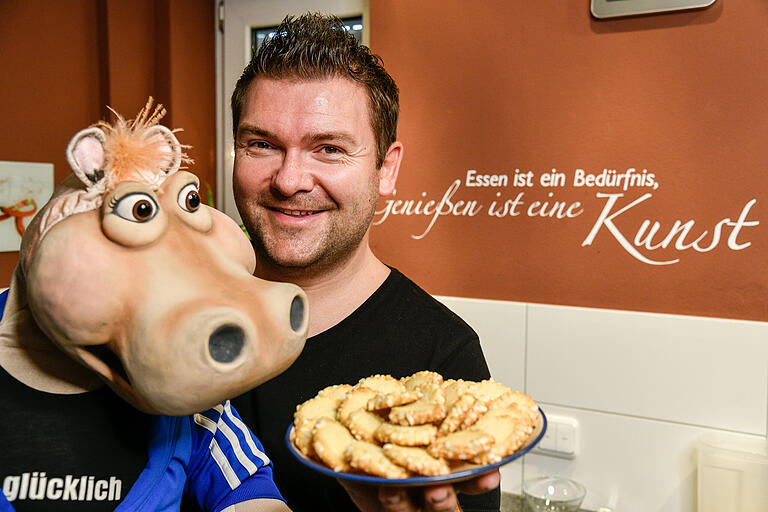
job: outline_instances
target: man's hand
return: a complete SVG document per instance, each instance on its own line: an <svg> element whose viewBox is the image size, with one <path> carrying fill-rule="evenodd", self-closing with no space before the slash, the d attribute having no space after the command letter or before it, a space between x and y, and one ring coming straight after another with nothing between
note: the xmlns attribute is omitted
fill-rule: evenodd
<svg viewBox="0 0 768 512"><path fill-rule="evenodd" d="M385 486L379 487L353 483L345 480L339 480L357 506L364 512L453 512L459 510L457 493L476 494L485 493L499 486L500 480L499 470L495 470L471 480L460 482L454 485L448 484L425 487L409 487L411 488Z"/></svg>

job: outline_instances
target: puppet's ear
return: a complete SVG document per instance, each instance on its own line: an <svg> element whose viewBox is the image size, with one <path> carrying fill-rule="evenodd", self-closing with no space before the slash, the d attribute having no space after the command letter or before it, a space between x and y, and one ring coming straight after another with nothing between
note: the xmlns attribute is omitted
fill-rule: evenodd
<svg viewBox="0 0 768 512"><path fill-rule="evenodd" d="M66 150L67 159L75 174L88 188L98 182L104 177L105 158L105 152L104 147L106 139L102 130L96 127L92 127L79 131L71 140Z"/></svg>
<svg viewBox="0 0 768 512"><path fill-rule="evenodd" d="M177 171L180 166L182 158L182 149L179 142L171 130L164 126L160 125L155 125L149 129L149 131L153 137L162 137L164 142L163 150L167 152L167 161L164 166L164 170L167 174L171 174Z"/></svg>

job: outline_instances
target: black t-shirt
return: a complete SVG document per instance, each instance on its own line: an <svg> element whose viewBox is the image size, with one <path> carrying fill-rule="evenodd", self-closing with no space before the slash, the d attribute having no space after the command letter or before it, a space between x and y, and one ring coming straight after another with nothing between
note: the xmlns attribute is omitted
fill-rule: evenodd
<svg viewBox="0 0 768 512"><path fill-rule="evenodd" d="M293 511L358 511L347 494L335 480L316 473L297 462L287 449L284 438L287 429L291 423L296 405L310 398L326 386L343 383L355 384L359 379L374 374L388 374L400 378L425 369L439 372L447 379L483 380L490 376L476 333L461 319L398 271L393 269L381 287L353 313L334 327L308 339L304 349L294 364L282 374L232 401L243 418L263 443L267 454L273 460L275 482ZM461 507L467 512L499 511L500 493L498 489L479 496L460 496Z"/></svg>
<svg viewBox="0 0 768 512"><path fill-rule="evenodd" d="M0 424L0 483L6 496L17 511L111 511L122 501L147 463L147 417L118 397L107 387L84 393L68 395L46 393L31 388L18 381L0 367L0 408L3 412Z"/></svg>

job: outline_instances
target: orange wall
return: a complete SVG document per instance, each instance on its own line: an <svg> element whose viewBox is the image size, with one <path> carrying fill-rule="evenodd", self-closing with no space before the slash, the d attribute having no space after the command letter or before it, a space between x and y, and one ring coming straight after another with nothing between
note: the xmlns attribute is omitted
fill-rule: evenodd
<svg viewBox="0 0 768 512"><path fill-rule="evenodd" d="M53 162L56 185L71 172L64 156L66 144L75 132L108 115L104 105L110 105L127 118L132 117L151 94L170 111L163 122L168 126L186 128L179 138L182 143L194 146L188 152L195 162L191 169L206 183L215 188L215 26L213 0L69 0L63 3L40 0L3 0L0 4L0 67L3 77L0 81L0 131L0 160L43 162ZM18 254L0 252L0 286L8 285Z"/></svg>
<svg viewBox="0 0 768 512"><path fill-rule="evenodd" d="M400 85L402 109L399 136L407 148L394 200L439 204L453 182L459 181L449 201L461 215L440 215L421 239L435 214L404 214L402 205L385 219L386 200L381 202L373 234L374 249L385 261L400 268L434 294L758 320L768 321L768 238L765 234L768 185L768 4L763 0L720 0L705 10L599 21L589 15L589 1L537 0L533 2L434 0L379 0L370 3L371 45ZM604 169L654 174L656 187L576 187L574 181L578 168L597 173ZM469 187L466 171L513 177L516 169L533 172L532 186ZM539 217L535 201L572 205L573 218ZM667 246L656 248L677 221L695 223L685 239L675 235ZM513 216L489 216L491 205L520 197ZM637 233L645 220L659 221L660 231L644 245ZM555 167L566 179L565 186L545 187L537 180ZM722 220L720 241L713 245L713 231ZM700 252L690 244L706 231L699 243ZM618 214L600 222L601 213ZM610 196L617 202L607 211ZM464 207L474 204L474 216Z"/></svg>

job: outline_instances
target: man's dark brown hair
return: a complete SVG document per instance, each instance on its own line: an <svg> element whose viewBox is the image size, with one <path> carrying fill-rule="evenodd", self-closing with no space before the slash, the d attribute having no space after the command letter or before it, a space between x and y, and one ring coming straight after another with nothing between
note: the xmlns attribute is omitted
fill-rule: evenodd
<svg viewBox="0 0 768 512"><path fill-rule="evenodd" d="M249 86L256 77L275 79L313 80L335 77L347 77L365 86L368 93L370 120L377 146L377 167L381 166L389 146L395 141L399 109L398 87L382 65L380 57L371 53L368 47L359 44L353 35L346 30L344 24L338 17L311 13L297 17L287 16L274 32L274 36L267 40L256 52L238 80L231 98L233 133L236 139L241 113Z"/></svg>

